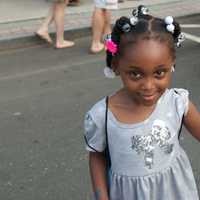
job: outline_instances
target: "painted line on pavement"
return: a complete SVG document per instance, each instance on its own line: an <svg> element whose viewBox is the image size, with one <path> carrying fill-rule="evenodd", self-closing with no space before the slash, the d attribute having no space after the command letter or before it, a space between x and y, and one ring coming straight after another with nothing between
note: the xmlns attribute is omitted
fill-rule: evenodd
<svg viewBox="0 0 200 200"><path fill-rule="evenodd" d="M194 35L183 32L184 36L185 34L186 39L188 39L195 42L200 43L200 37L198 37Z"/></svg>
<svg viewBox="0 0 200 200"><path fill-rule="evenodd" d="M181 24L180 26L183 28L200 28L200 24Z"/></svg>

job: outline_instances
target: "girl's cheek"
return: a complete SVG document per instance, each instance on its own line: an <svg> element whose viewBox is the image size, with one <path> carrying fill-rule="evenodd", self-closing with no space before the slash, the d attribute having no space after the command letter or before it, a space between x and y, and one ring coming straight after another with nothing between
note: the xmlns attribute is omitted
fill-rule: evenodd
<svg viewBox="0 0 200 200"><path fill-rule="evenodd" d="M158 82L157 85L159 88L164 89L168 88L170 85L170 79L167 78L163 80Z"/></svg>

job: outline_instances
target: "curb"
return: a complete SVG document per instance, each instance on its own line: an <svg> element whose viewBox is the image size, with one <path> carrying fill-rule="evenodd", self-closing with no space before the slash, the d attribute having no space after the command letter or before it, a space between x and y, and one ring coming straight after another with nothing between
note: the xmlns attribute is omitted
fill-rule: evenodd
<svg viewBox="0 0 200 200"><path fill-rule="evenodd" d="M13 36L9 38L6 38L0 39L0 51L6 51L11 49L24 48L40 45L44 45L47 43L46 42L39 39L31 32L23 32L15 36ZM70 17L72 17L72 20L76 21L76 17L80 20L81 17L85 22L81 21L83 24L78 27L73 27L73 23L71 26L73 28L66 27L65 32L65 37L71 39L69 40L73 40L81 37L85 37L91 35L91 28L89 22L88 24L88 19L90 19L90 14L92 13L85 12L85 16L83 17L81 13L78 13L77 16L73 15L73 13L66 17L70 20ZM117 18L122 15L127 15L127 11L131 9L133 9L129 7L125 7L127 8L122 8L117 12L113 12L113 21ZM177 17L172 13L172 15L179 19L186 17L198 15L200 13L194 12L195 13L187 12L185 12L180 13L176 13ZM154 5L149 5L149 8L152 8L152 14L157 14L161 16L161 15L160 8L162 10L162 8L158 7L161 5ZM49 34L51 35L54 40L55 38L55 32L53 32ZM163 5L161 6L166 6L168 4L161 4ZM40 19L35 20L38 21L42 19ZM31 24L31 19L30 22Z"/></svg>
<svg viewBox="0 0 200 200"><path fill-rule="evenodd" d="M24 35L19 37L7 39L8 40L0 40L0 52L15 49L22 48L26 48L40 45L44 45L49 46L44 40L37 38L34 34L32 35ZM89 27L83 27L83 28L67 30L65 30L64 34L67 39L74 40L83 37L89 36L91 33L91 28ZM55 33L50 33L50 35L53 39L54 41L55 37Z"/></svg>

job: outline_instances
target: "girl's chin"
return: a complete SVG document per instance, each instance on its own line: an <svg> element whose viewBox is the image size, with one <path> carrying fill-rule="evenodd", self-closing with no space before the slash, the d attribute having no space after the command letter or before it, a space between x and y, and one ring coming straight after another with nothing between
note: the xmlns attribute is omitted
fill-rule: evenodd
<svg viewBox="0 0 200 200"><path fill-rule="evenodd" d="M142 97L142 100L141 100L143 104L147 106L151 106L155 104L156 104L157 100L159 99L157 95L152 95L154 96L148 96Z"/></svg>
<svg viewBox="0 0 200 200"><path fill-rule="evenodd" d="M143 105L146 106L152 106L156 104L156 101L143 101Z"/></svg>
<svg viewBox="0 0 200 200"><path fill-rule="evenodd" d="M162 94L160 93L156 93L152 95L144 95L138 94L132 97L134 98L132 98L136 103L136 104L140 105L151 106L157 103L157 102Z"/></svg>

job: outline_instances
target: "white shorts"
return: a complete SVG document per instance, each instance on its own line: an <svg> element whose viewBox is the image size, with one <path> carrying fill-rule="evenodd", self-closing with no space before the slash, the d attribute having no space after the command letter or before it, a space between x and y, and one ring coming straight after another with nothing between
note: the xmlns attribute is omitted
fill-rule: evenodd
<svg viewBox="0 0 200 200"><path fill-rule="evenodd" d="M95 6L95 7L99 8L108 9L118 9L118 0L98 0L94 0ZM108 2L110 1L110 3Z"/></svg>

